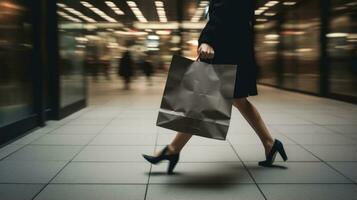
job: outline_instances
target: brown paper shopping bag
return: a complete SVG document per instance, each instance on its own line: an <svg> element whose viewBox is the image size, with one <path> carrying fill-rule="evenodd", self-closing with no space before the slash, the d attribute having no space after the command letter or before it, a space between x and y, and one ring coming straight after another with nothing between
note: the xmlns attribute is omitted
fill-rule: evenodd
<svg viewBox="0 0 357 200"><path fill-rule="evenodd" d="M237 66L235 65L217 65L194 61L178 56L174 56L170 68L157 121L157 126L177 131L214 139L225 140L228 131L230 120L232 107L234 88Z"/></svg>

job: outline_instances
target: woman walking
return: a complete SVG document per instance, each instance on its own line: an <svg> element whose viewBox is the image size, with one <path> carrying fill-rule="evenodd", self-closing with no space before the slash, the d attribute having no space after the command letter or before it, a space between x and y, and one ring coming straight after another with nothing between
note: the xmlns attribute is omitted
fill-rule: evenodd
<svg viewBox="0 0 357 200"><path fill-rule="evenodd" d="M256 75L257 71L254 56L253 31L254 9L254 0L211 0L209 7L209 19L199 38L199 44L197 52L200 60L216 64L232 64L237 65L238 69L235 83L234 98L234 105L239 111L258 135L264 147L265 151L266 160L258 162L259 166L271 166L275 160L277 152L282 156L284 161L288 160L283 145L278 139L273 139L265 124L256 108L251 102L247 100L248 96L257 96ZM169 160L168 173L171 174L179 159L179 155L182 149L192 136L191 134L183 133L178 132L172 142L154 156L143 155L146 160L155 165L163 160Z"/></svg>

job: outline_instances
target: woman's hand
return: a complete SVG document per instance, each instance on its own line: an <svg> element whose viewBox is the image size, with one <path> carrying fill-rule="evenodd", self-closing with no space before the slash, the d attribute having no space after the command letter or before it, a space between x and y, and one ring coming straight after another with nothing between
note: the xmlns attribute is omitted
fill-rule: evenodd
<svg viewBox="0 0 357 200"><path fill-rule="evenodd" d="M208 44L206 43L202 43L199 47L197 51L198 55L200 59L213 59L214 57L214 51L212 47Z"/></svg>

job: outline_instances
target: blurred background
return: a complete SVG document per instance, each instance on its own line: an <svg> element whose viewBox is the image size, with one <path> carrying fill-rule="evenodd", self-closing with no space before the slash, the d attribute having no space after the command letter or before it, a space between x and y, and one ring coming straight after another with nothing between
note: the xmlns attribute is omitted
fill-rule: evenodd
<svg viewBox="0 0 357 200"><path fill-rule="evenodd" d="M43 126L48 119L61 119L87 106L89 82L117 82L118 93L132 90L133 81L143 77L148 86L157 84L154 77L166 77L172 55L177 54L195 59L199 35L206 22L206 16L209 0L137 0L133 1L65 0L54 1L44 0L33 1L21 0L0 0L0 117L1 143L37 126ZM288 0L270 1L263 0L255 2L255 50L259 71L258 82L262 84L289 90L356 103L357 99L357 7L357 0Z"/></svg>

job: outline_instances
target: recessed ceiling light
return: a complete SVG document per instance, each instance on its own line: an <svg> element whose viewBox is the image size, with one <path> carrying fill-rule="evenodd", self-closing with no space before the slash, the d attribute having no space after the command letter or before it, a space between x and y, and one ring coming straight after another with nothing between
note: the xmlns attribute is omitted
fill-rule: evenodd
<svg viewBox="0 0 357 200"><path fill-rule="evenodd" d="M64 18L74 22L82 22L80 19L72 17L73 16L70 16L67 14L61 11L56 12L59 13L57 14Z"/></svg>
<svg viewBox="0 0 357 200"><path fill-rule="evenodd" d="M289 1L285 2L283 2L283 5L290 6L296 5L297 2Z"/></svg>
<svg viewBox="0 0 357 200"><path fill-rule="evenodd" d="M270 1L266 3L265 6L270 7L274 6L280 2L278 1Z"/></svg>
<svg viewBox="0 0 357 200"><path fill-rule="evenodd" d="M72 8L68 7L64 4L62 4L62 8L68 12L79 17L80 18L86 21L87 22L94 23L97 22L93 19L84 15L80 12Z"/></svg>
<svg viewBox="0 0 357 200"><path fill-rule="evenodd" d="M263 15L268 16L275 16L277 14L272 12L268 12Z"/></svg>
<svg viewBox="0 0 357 200"><path fill-rule="evenodd" d="M161 1L155 1L155 5L156 7L157 13L159 17L160 22L165 22L169 21L167 19L166 13L164 7L164 3Z"/></svg>
<svg viewBox="0 0 357 200"><path fill-rule="evenodd" d="M124 15L124 12L116 6L117 5L110 1L105 1L106 5L112 9L116 14L120 15Z"/></svg>
<svg viewBox="0 0 357 200"><path fill-rule="evenodd" d="M140 22L148 22L146 18L145 18L140 10L137 6L135 2L133 1L127 1L128 6L130 7L134 14Z"/></svg>
<svg viewBox="0 0 357 200"><path fill-rule="evenodd" d="M268 20L263 18L259 18L255 20L258 22L266 22Z"/></svg>
<svg viewBox="0 0 357 200"><path fill-rule="evenodd" d="M115 19L109 16L99 9L95 7L91 4L85 1L81 1L80 3L91 10L98 15L107 21L110 22L114 23L117 22Z"/></svg>

